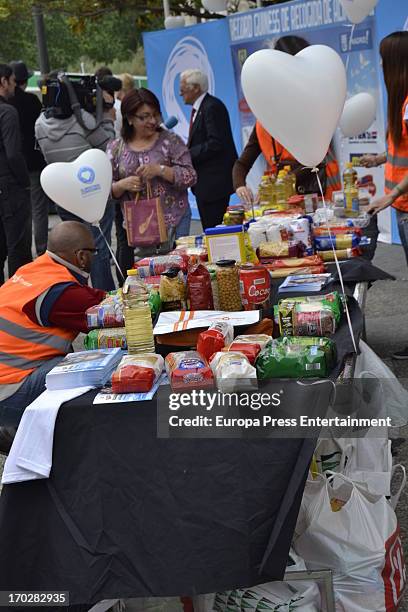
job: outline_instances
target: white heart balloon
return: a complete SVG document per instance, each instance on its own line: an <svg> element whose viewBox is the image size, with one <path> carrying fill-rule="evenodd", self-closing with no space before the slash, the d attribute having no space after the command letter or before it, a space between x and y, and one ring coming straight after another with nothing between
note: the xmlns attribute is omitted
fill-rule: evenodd
<svg viewBox="0 0 408 612"><path fill-rule="evenodd" d="M217 13L225 11L227 8L227 1L225 0L202 0L202 5L207 11Z"/></svg>
<svg viewBox="0 0 408 612"><path fill-rule="evenodd" d="M250 55L244 64L241 75L242 86L246 100L253 113L267 131L277 140L303 165L315 167L324 159L343 110L346 94L346 72L340 56L331 48L321 45L314 45L304 49L294 56L275 50L261 50Z"/></svg>
<svg viewBox="0 0 408 612"><path fill-rule="evenodd" d="M103 216L111 189L112 181L112 166L105 152L97 149L90 149L81 154L74 162L68 163L57 162L49 165L42 171L40 179L43 190L54 202L66 210L76 215L85 221L92 223L98 222Z"/></svg>
<svg viewBox="0 0 408 612"><path fill-rule="evenodd" d="M172 29L181 28L185 26L185 18L182 16L167 16L164 21L165 29Z"/></svg>
<svg viewBox="0 0 408 612"><path fill-rule="evenodd" d="M376 6L379 0L340 0L340 2L343 7L346 14L348 18L353 24L357 24L363 21Z"/></svg>
<svg viewBox="0 0 408 612"><path fill-rule="evenodd" d="M366 92L357 94L346 101L340 121L339 126L344 136L349 137L356 137L365 132L372 124L376 116L376 102L372 95Z"/></svg>

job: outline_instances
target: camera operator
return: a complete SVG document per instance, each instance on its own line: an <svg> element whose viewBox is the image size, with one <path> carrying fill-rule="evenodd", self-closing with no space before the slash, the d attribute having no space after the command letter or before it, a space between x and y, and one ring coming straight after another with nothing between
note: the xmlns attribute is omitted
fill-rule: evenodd
<svg viewBox="0 0 408 612"><path fill-rule="evenodd" d="M54 70L47 78L43 85L58 83L58 89L53 106L46 107L36 122L35 129L36 138L47 164L57 162L72 162L85 151L94 148L105 150L108 143L114 136L114 122L115 116L113 91L108 90L110 83L102 89L103 109L97 108L94 113L85 110L79 102L74 87L68 77ZM113 290L115 286L110 265L110 253L97 227L91 227L98 253L94 260L91 271L91 279L94 287L108 291ZM114 211L110 200L100 224L106 238L110 240ZM76 216L61 208L57 207L61 220L79 220ZM118 84L113 83L112 90Z"/></svg>

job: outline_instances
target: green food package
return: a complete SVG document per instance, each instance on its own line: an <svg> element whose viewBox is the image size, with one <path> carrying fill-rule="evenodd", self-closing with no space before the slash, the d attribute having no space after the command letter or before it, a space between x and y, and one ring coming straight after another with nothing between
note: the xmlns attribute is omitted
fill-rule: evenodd
<svg viewBox="0 0 408 612"><path fill-rule="evenodd" d="M152 289L149 294L149 296L148 300L151 312L153 318L157 316L157 315L161 310L161 306L162 304L159 292L157 289Z"/></svg>
<svg viewBox="0 0 408 612"><path fill-rule="evenodd" d="M327 377L335 363L335 345L329 338L295 337L285 338L275 340L264 348L259 354L255 364L259 381L274 378L301 378L316 377L320 378Z"/></svg>
<svg viewBox="0 0 408 612"><path fill-rule="evenodd" d="M112 328L94 329L87 334L84 339L84 345L86 350L91 350L105 348L118 348L127 349L127 345L125 331L125 327L120 328Z"/></svg>
<svg viewBox="0 0 408 612"><path fill-rule="evenodd" d="M286 336L327 336L334 333L340 320L343 307L337 291L324 295L293 297L280 300L278 307L279 317L279 326L281 335Z"/></svg>

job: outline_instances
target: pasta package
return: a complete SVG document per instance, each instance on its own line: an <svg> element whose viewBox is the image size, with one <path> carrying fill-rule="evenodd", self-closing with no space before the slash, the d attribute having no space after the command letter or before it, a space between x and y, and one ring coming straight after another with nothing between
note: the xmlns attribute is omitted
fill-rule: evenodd
<svg viewBox="0 0 408 612"><path fill-rule="evenodd" d="M124 327L120 328L111 328L95 329L91 331L85 336L84 341L85 349L89 350L111 348L120 348L126 351L127 347L126 336Z"/></svg>
<svg viewBox="0 0 408 612"><path fill-rule="evenodd" d="M327 338L298 338L294 337L275 340L261 351L256 362L257 375L259 380L274 378L291 378L328 377L335 361L335 351L333 342Z"/></svg>
<svg viewBox="0 0 408 612"><path fill-rule="evenodd" d="M214 385L214 379L212 371L206 359L196 351L188 351L168 354L165 360L165 367L172 390L183 390L187 391L199 388L212 388Z"/></svg>
<svg viewBox="0 0 408 612"><path fill-rule="evenodd" d="M265 334L254 334L250 335L245 335L237 336L229 346L228 351L238 352L244 354L252 365L254 364L259 353L266 345L272 341L272 337Z"/></svg>
<svg viewBox="0 0 408 612"><path fill-rule="evenodd" d="M323 263L321 255L312 255L299 258L286 258L276 259L267 265L269 270L274 270L288 268L293 268L307 266L319 266Z"/></svg>
<svg viewBox="0 0 408 612"><path fill-rule="evenodd" d="M178 311L185 310L186 306L186 288L183 274L179 267L172 267L161 274L160 285L160 297L163 309L164 311L174 310Z"/></svg>
<svg viewBox="0 0 408 612"><path fill-rule="evenodd" d="M283 242L269 242L261 243L257 251L258 258L262 261L271 259L294 258L302 257L305 250L305 246L302 242L288 241Z"/></svg>
<svg viewBox="0 0 408 612"><path fill-rule="evenodd" d="M234 332L233 327L229 322L217 322L212 324L211 324L208 330L201 332L198 337L197 347L197 351L208 360L210 359L213 354L221 350L226 346L230 345L233 339Z"/></svg>
<svg viewBox="0 0 408 612"><path fill-rule="evenodd" d="M163 370L164 362L163 356L151 353L136 355L127 355L123 357L112 376L112 389L113 393L145 393L151 390Z"/></svg>
<svg viewBox="0 0 408 612"><path fill-rule="evenodd" d="M270 270L268 265L266 266L272 279L279 278L284 278L288 276L294 275L315 274L320 274L325 272L325 267L323 263L318 266L303 266L292 268L282 268L274 270Z"/></svg>
<svg viewBox="0 0 408 612"><path fill-rule="evenodd" d="M215 378L217 388L223 392L232 392L249 390L257 387L257 375L255 367L252 366L246 356L240 352L216 352L211 361L210 366Z"/></svg>

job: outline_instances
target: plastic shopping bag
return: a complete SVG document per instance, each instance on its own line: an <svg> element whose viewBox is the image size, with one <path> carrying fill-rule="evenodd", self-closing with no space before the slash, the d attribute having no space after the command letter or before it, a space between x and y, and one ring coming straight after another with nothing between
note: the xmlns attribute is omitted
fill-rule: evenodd
<svg viewBox="0 0 408 612"><path fill-rule="evenodd" d="M378 414L381 416L390 416L393 427L400 427L408 424L408 391L401 384L395 375L369 346L360 339L360 353L357 358L354 375L354 379L375 378L379 381L381 389L378 399L381 403L376 410L370 410L370 416L374 416Z"/></svg>
<svg viewBox="0 0 408 612"><path fill-rule="evenodd" d="M302 556L309 570L330 569L334 572L333 580L336 602L336 612L396 612L407 580L402 547L397 520L394 510L384 496L372 496L362 487L341 474L331 473L328 479L323 476L307 483L295 532L294 547L297 553Z"/></svg>
<svg viewBox="0 0 408 612"><path fill-rule="evenodd" d="M238 589L212 594L202 595L195 598L194 603L194 612L240 612L244 610L250 612L257 612L261 610L267 612L289 612L293 610L298 610L304 612L317 612L321 610L321 601L319 589L316 583L311 581L299 581L293 582L289 581L282 582L276 581L245 589ZM291 549L289 556L287 572L304 571L306 567L304 561Z"/></svg>

